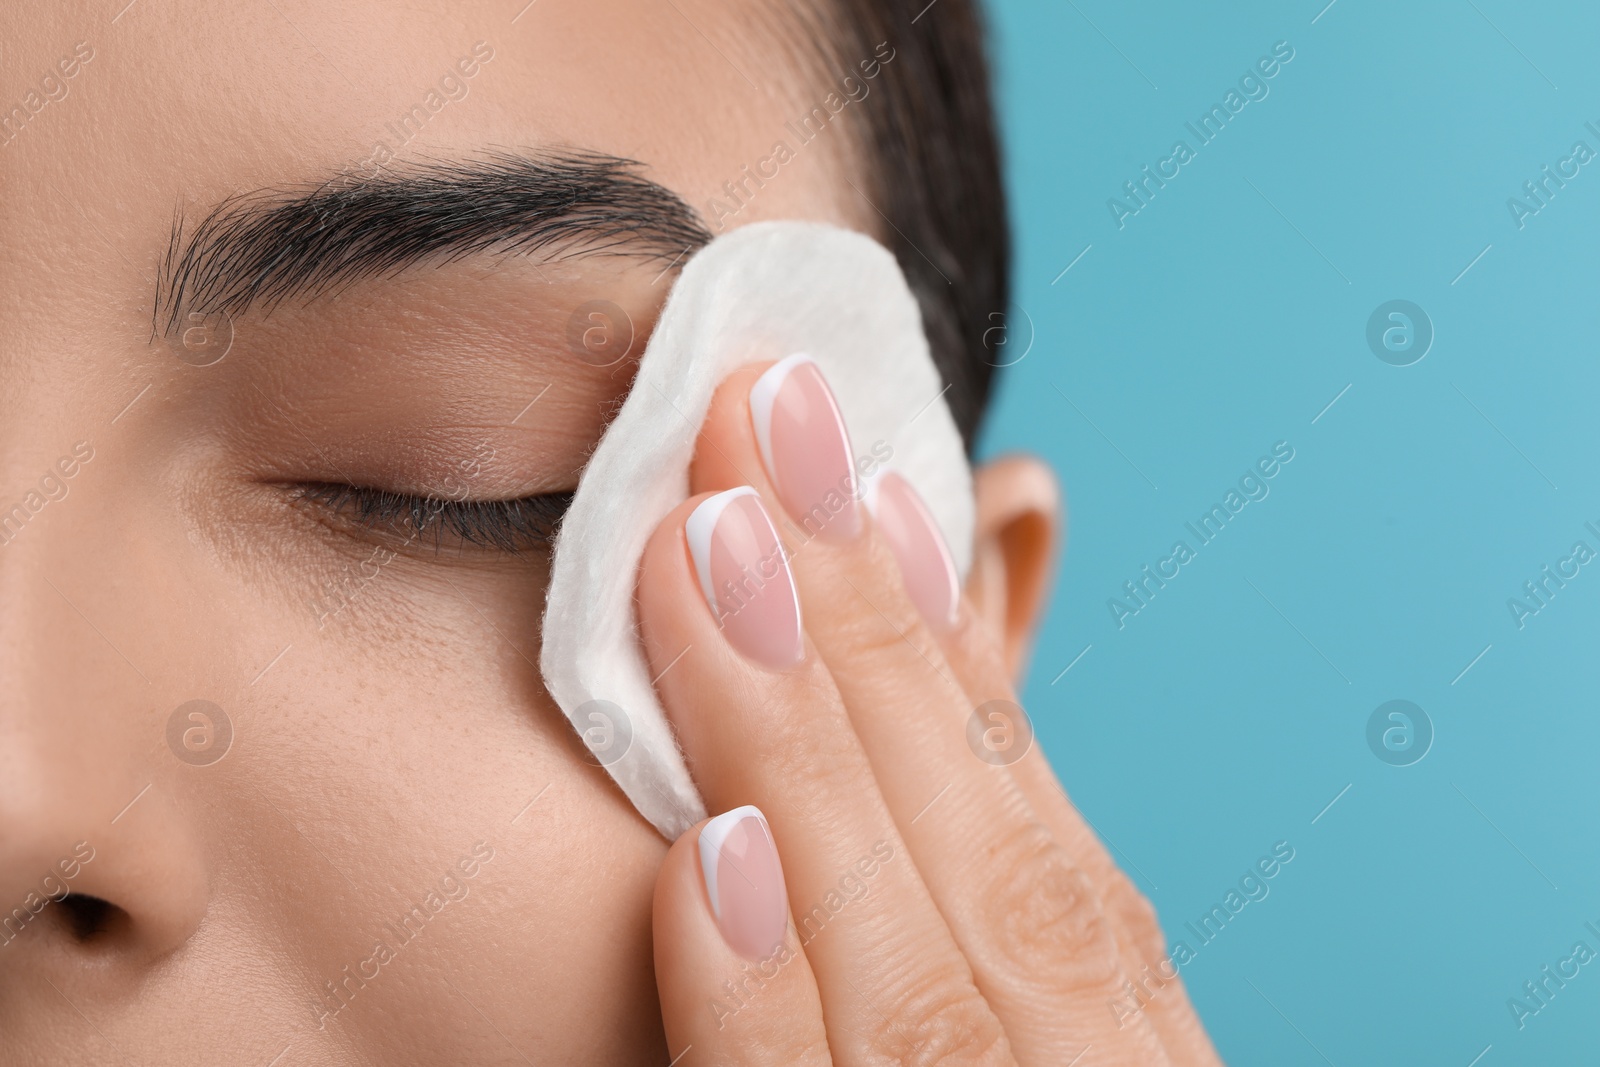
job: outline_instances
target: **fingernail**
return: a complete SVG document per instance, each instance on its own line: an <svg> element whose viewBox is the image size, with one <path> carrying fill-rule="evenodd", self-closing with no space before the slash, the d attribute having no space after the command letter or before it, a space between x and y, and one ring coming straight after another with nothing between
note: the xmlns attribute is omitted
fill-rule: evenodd
<svg viewBox="0 0 1600 1067"><path fill-rule="evenodd" d="M800 610L794 582L779 537L756 491L746 485L705 499L689 516L684 530L703 593L729 642L742 654L768 668L784 669L799 663L804 655Z"/></svg>
<svg viewBox="0 0 1600 1067"><path fill-rule="evenodd" d="M940 632L949 631L957 623L960 591L956 568L942 534L922 500L907 480L892 472L885 472L873 481L866 501L879 530L888 542L896 558L909 595L928 624Z"/></svg>
<svg viewBox="0 0 1600 1067"><path fill-rule="evenodd" d="M702 874L713 914L727 944L751 962L769 958L784 942L787 926L787 895L780 861L764 815L754 806L742 806L711 819L701 830L698 841Z"/></svg>
<svg viewBox="0 0 1600 1067"><path fill-rule="evenodd" d="M811 535L834 541L853 539L861 530L855 467L847 430L835 399L816 363L807 355L795 353L770 367L751 388L749 399L752 421L763 462L791 519Z"/></svg>

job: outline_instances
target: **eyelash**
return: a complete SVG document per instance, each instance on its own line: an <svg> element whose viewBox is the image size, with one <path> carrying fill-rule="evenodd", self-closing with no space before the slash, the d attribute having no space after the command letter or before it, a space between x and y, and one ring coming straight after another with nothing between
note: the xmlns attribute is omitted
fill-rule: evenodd
<svg viewBox="0 0 1600 1067"><path fill-rule="evenodd" d="M475 545L510 553L549 548L572 499L572 492L551 493L510 500L464 501L412 495L367 487L328 483L297 485L297 500L315 505L363 528L405 538L407 543L432 537L435 551L444 546L446 535L462 544Z"/></svg>

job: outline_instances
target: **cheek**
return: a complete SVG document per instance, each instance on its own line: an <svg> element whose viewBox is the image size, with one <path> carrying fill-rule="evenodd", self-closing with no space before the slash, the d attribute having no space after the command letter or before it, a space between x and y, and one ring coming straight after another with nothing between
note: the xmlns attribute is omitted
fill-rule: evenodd
<svg viewBox="0 0 1600 1067"><path fill-rule="evenodd" d="M651 970L650 910L655 878L667 844L637 815L598 769L584 764L577 749L564 743L522 759L451 759L435 780L454 784L435 797L436 809L478 813L477 820L461 819L453 838L467 848L480 839L495 849L474 878L461 880L471 894L446 908L437 921L451 924L448 944L441 938L432 961L448 973L497 975L470 994L479 1008L496 1020L517 1046L544 1049L554 1062L633 1062L642 1054L666 1058L659 1033L641 1032L630 1020L660 1018ZM436 1011L442 991L423 987L402 995L415 998L416 1018ZM436 1035L446 1060L456 1032L471 1025L467 1009ZM494 777L480 795L462 796L461 785L479 776ZM426 836L430 842L441 839L435 827Z"/></svg>
<svg viewBox="0 0 1600 1067"><path fill-rule="evenodd" d="M518 624L510 602L539 604L542 589L525 585L501 598L452 574L466 599L446 592L432 627L451 636L425 641L425 632L383 632L335 624L299 666L279 662L278 698L262 707L249 761L267 777L255 785L283 811L257 811L255 833L279 840L274 865L302 867L314 886L262 936L293 943L293 953L309 960L306 986L315 989L371 955L373 937L385 943L394 959L361 972L365 985L330 1025L368 1030L373 1041L400 1041L425 1063L499 1056L476 1010L486 1013L517 1047L544 1050L553 1062L666 1062L659 1032L636 1021L660 1018L651 972L650 905L666 843L632 810L600 768L589 764L571 726L545 695L527 658L538 662L531 617ZM475 1009L430 975L495 975L492 983L453 977ZM422 905L421 932L404 941L412 903ZM478 870L469 878L457 864L476 854ZM301 829L306 840L284 834L284 817ZM429 891L445 904L426 917ZM460 885L451 895L439 887L450 876Z"/></svg>

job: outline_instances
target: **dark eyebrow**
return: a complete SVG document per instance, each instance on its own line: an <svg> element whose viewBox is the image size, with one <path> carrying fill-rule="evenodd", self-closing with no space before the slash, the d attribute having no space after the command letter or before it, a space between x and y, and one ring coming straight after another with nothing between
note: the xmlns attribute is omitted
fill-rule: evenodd
<svg viewBox="0 0 1600 1067"><path fill-rule="evenodd" d="M180 211L158 279L152 322L157 333L171 333L187 313L240 315L257 304L267 311L291 296L312 297L366 278L391 276L422 262L445 263L478 253L586 255L621 255L674 261L709 241L711 235L695 211L674 192L641 176L639 162L591 152L566 151L530 157L500 152L480 159L435 161L385 168L372 177L341 176L303 189L268 189L229 198L187 228Z"/></svg>

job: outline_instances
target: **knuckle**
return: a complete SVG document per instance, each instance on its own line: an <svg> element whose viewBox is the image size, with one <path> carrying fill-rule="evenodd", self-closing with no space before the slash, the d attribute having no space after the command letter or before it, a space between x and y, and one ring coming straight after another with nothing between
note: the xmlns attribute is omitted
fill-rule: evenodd
<svg viewBox="0 0 1600 1067"><path fill-rule="evenodd" d="M849 656L842 668L846 670L882 670L882 664L893 664L912 656L925 657L938 654L937 647L920 616L908 615L900 603L869 602L862 596L857 596L861 608L840 626L838 646L849 650Z"/></svg>
<svg viewBox="0 0 1600 1067"><path fill-rule="evenodd" d="M814 671L753 697L738 732L728 734L743 763L772 788L784 794L792 804L820 819L832 818L845 807L842 798L858 798L871 789L871 769L851 728L836 687L825 671Z"/></svg>
<svg viewBox="0 0 1600 1067"><path fill-rule="evenodd" d="M1127 936L1130 944L1142 961L1148 962L1164 957L1165 945L1158 915L1155 908L1122 871L1113 869L1108 879L1106 891L1106 907L1114 915Z"/></svg>
<svg viewBox="0 0 1600 1067"><path fill-rule="evenodd" d="M867 662L898 658L911 652L905 645L909 641L924 653L938 646L920 613L905 591L898 562L886 544L876 539L870 544L868 557L831 583L827 592L837 606L831 613L839 635L838 647L850 649L854 655Z"/></svg>
<svg viewBox="0 0 1600 1067"><path fill-rule="evenodd" d="M874 1059L909 1067L1001 1067L1012 1063L1006 1038L997 1018L969 980L963 977L941 975L907 991L876 1032L873 1041Z"/></svg>
<svg viewBox="0 0 1600 1067"><path fill-rule="evenodd" d="M808 1067L826 1067L833 1063L825 1035L818 1033L800 1033L800 1029L820 1030L820 1019L795 1020L785 1025L729 1030L720 1044L709 1046L697 1041L679 1052L683 1067ZM690 1049L696 1049L693 1055L683 1056Z"/></svg>
<svg viewBox="0 0 1600 1067"><path fill-rule="evenodd" d="M844 718L838 694L824 674L810 670L780 686L773 686L754 694L749 707L746 735L741 741L750 760L785 773L815 773L837 765L841 754L848 750L849 731L842 729Z"/></svg>
<svg viewBox="0 0 1600 1067"><path fill-rule="evenodd" d="M1000 838L982 861L988 890L984 897L987 926L1011 968L1022 980L1069 992L1117 989L1123 976L1112 926L1089 878L1047 829L1031 822Z"/></svg>

